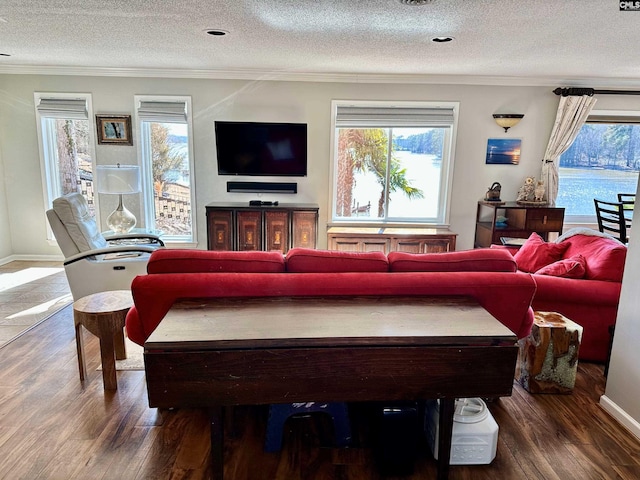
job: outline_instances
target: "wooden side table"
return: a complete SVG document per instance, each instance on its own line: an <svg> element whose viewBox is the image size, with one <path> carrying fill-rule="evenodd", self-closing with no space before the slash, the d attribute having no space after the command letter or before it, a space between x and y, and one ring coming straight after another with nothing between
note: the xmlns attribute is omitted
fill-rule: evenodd
<svg viewBox="0 0 640 480"><path fill-rule="evenodd" d="M583 331L582 327L559 313L536 311L531 333L528 337L519 340L519 359L516 377L522 386L530 393L554 393L567 394L572 392L575 383L580 343Z"/></svg>
<svg viewBox="0 0 640 480"><path fill-rule="evenodd" d="M73 306L76 341L80 379L82 382L86 377L86 366L84 353L82 325L90 332L99 338L103 380L105 390L117 390L117 385L115 359L122 359L126 358L124 339L124 330L126 314L133 304L132 296L130 290L120 290L102 292L86 296L74 302Z"/></svg>

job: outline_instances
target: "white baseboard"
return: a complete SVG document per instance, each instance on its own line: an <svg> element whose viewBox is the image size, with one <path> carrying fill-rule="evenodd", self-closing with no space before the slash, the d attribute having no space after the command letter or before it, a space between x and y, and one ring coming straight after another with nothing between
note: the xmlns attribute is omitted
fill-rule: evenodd
<svg viewBox="0 0 640 480"><path fill-rule="evenodd" d="M48 261L46 262L55 261L62 262L65 258L61 255L11 255L0 259L0 266L9 263L13 261Z"/></svg>
<svg viewBox="0 0 640 480"><path fill-rule="evenodd" d="M600 396L600 404L604 410L608 412L612 416L623 426L639 439L640 439L640 423L630 416L615 403L610 400L606 395Z"/></svg>

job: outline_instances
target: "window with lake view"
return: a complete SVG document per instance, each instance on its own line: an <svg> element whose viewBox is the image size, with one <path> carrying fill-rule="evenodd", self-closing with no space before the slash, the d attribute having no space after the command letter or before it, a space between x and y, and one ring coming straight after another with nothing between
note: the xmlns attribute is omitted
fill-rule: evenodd
<svg viewBox="0 0 640 480"><path fill-rule="evenodd" d="M453 105L428 104L424 103L399 106L381 103L339 104L335 105L334 164L334 202L333 220L337 222L385 222L442 224L446 222L448 191L450 186L452 133L457 108Z"/></svg>
<svg viewBox="0 0 640 480"><path fill-rule="evenodd" d="M556 205L565 208L565 215L573 217L574 221L590 221L595 219L594 198L606 201L617 201L617 193L636 193L640 163L640 117L618 117L594 111L585 124L569 149L561 155L559 166L559 190Z"/></svg>

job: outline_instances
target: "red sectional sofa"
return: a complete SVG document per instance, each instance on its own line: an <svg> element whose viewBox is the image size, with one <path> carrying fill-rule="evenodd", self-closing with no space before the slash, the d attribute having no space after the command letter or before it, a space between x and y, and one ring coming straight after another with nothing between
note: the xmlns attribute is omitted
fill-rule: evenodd
<svg viewBox="0 0 640 480"><path fill-rule="evenodd" d="M537 289L532 304L534 310L558 312L583 327L583 333L579 355L580 360L600 362L606 361L610 338L609 327L615 324L616 320L627 247L613 237L590 229L576 228L566 232L554 242L546 242L536 234L532 234L523 246L518 250L511 249L518 266L519 271L531 273L537 285Z"/></svg>
<svg viewBox="0 0 640 480"><path fill-rule="evenodd" d="M126 326L129 338L140 345L144 343L176 300L188 298L252 297L269 296L467 296L475 298L482 306L521 338L529 334L533 320L533 311L530 306L536 287L531 275L517 271L515 259L505 250L483 249L445 253L416 255L396 252L386 255L380 252L357 253L294 248L284 257L279 252L226 252L162 249L154 252L149 261L146 275L137 276L132 283L134 306L127 315Z"/></svg>

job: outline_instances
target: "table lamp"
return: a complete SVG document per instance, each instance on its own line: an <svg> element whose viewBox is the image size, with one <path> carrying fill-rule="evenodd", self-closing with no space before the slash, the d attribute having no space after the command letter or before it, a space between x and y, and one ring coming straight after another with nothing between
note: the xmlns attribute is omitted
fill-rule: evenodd
<svg viewBox="0 0 640 480"><path fill-rule="evenodd" d="M140 171L138 166L134 165L122 165L118 164L115 166L109 166L103 165L97 167L97 185L99 193L108 194L119 194L119 202L117 207L108 217L106 221L108 227L113 231L120 234L129 232L136 224L136 217L128 210L123 205L122 194L131 194L140 192Z"/></svg>

